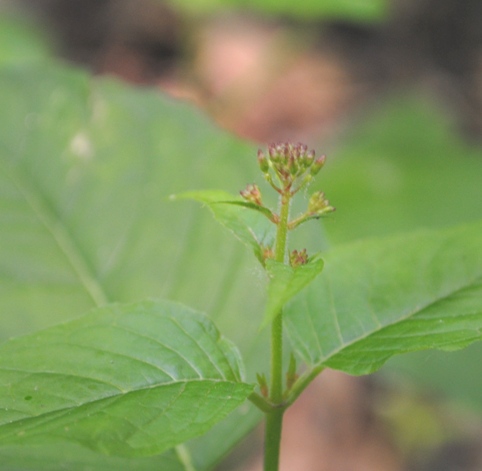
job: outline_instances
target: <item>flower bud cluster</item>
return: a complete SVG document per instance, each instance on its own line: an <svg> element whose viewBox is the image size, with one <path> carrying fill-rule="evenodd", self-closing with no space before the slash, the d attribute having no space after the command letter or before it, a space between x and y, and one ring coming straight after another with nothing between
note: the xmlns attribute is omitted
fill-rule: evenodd
<svg viewBox="0 0 482 471"><path fill-rule="evenodd" d="M248 184L245 189L240 191L240 194L245 200L258 206L262 206L262 202L261 193L259 187L255 184Z"/></svg>
<svg viewBox="0 0 482 471"><path fill-rule="evenodd" d="M290 264L292 267L296 267L302 265L304 265L308 263L308 257L306 249L305 249L298 251L299 250L294 250L290 253L289 258Z"/></svg>
<svg viewBox="0 0 482 471"><path fill-rule="evenodd" d="M321 170L325 162L325 156L315 157L315 150L308 151L308 147L302 143L295 144L287 142L285 143L277 143L269 145L267 155L260 150L258 152L258 164L265 177L275 190L281 193L288 191L293 195L303 187L310 182L313 177ZM278 181L277 183L273 182L271 173L274 173Z"/></svg>
<svg viewBox="0 0 482 471"><path fill-rule="evenodd" d="M327 213L335 210L335 208L331 206L328 199L326 199L324 192L320 191L316 191L311 197L308 204L308 210L307 212L309 216L320 216Z"/></svg>

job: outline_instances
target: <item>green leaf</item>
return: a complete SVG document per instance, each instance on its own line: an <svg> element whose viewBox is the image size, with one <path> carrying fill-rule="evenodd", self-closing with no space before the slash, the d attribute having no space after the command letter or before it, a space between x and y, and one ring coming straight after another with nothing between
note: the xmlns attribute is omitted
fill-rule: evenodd
<svg viewBox="0 0 482 471"><path fill-rule="evenodd" d="M471 144L458 133L454 115L438 103L419 91L396 91L363 116L351 131L328 156L327 165L313 186L324 191L337 209L334 217L323 221L328 238L333 245L370 237L383 236L410 231L421 227L436 228L452 226L482 219L482 147ZM394 368L408 380L421 386L436 389L438 395L445 395L456 401L463 400L473 406L477 400L479 411L482 407L481 386L475 381L471 365L477 364L482 353L482 343L478 342L467 349L448 354L440 351L422 351L393 357L382 370L392 377Z"/></svg>
<svg viewBox="0 0 482 471"><path fill-rule="evenodd" d="M326 254L324 272L309 287L286 306L286 325L294 347L307 364L316 369L326 366L357 375L374 372L393 355L423 349L456 350L482 338L482 222L444 231L429 231L391 238L364 241L336 249Z"/></svg>
<svg viewBox="0 0 482 471"><path fill-rule="evenodd" d="M362 118L359 124L353 131L328 158L326 166L318 179L313 184L313 188L323 190L337 209L332 220L325 220L325 226L332 244L348 242L363 238L401 233L422 227L437 228L477 221L482 218L482 147L469 144L456 133L454 124L442 107L437 106L426 97L413 93L393 94Z"/></svg>
<svg viewBox="0 0 482 471"><path fill-rule="evenodd" d="M0 16L0 64L15 64L41 61L46 59L51 55L48 47L46 38L37 27L24 19L18 18L12 15L6 15L4 14Z"/></svg>
<svg viewBox="0 0 482 471"><path fill-rule="evenodd" d="M185 104L165 97L156 90L140 90L51 63L46 66L19 67L0 70L0 199L0 336L4 338L45 327L76 316L96 305L87 288L93 281L109 301L132 301L151 296L173 298L210 314L223 332L240 345L250 378L264 366L269 355L257 334L263 291L259 289L261 270L230 236L213 228L212 217L197 208L168 202L167 195L195 188L239 189L257 178L256 148L214 127L202 114ZM416 94L385 102L370 116L363 116L362 129L343 138L343 148L334 148L320 180L312 185L325 191L337 209L336 217L322 224L306 224L301 231L294 231L291 240L307 237L296 245L316 251L324 234L337 243L357 238L406 231L423 225L431 227L467 222L481 217L482 153L474 147L467 147L454 133L443 110ZM0 448L0 470L20 470L57 469L104 471L108 469L143 469L170 471L184 468L173 453L156 457L122 461L91 452L79 446L64 451L64 441L43 446ZM261 417L247 403L203 436L187 443L197 471L210 469ZM466 371L469 382L474 373L461 361L456 372Z"/></svg>
<svg viewBox="0 0 482 471"><path fill-rule="evenodd" d="M256 148L215 127L206 117L192 107L164 96L156 90L138 90L112 80L94 78L84 72L50 63L0 69L0 141L0 335L2 339L54 325L82 314L105 301L131 302L149 297L175 299L211 315L220 329L241 347L251 378L266 358L257 331L263 294L258 287L257 264L236 241L223 231L214 228L211 215L194 206L174 204L167 199L168 195L194 188L227 187L242 188L257 173ZM186 444L197 471L209 469L261 419L258 411L247 402L206 434ZM20 469L37 471L37 457L48 467L47 460L51 458L53 469L61 458L64 468L86 470L122 469L118 461L94 452L83 453L81 447L71 447L64 455L54 443L38 446L23 446L23 453L12 452L5 460L0 448L0 469L13 470L15 458ZM178 457L168 454L149 461L152 470L171 470Z"/></svg>
<svg viewBox="0 0 482 471"><path fill-rule="evenodd" d="M482 148L470 144L458 134L454 116L423 94L414 91L393 94L366 114L330 157L320 187L338 209L332 221L324 220L329 240L334 244L375 236L383 236L412 230L419 227L438 228L479 220L482 216ZM466 365L476 364L481 353L482 344L479 342L469 348L450 354L439 351L421 351L395 357L387 362L382 371L393 377L395 367L408 381L437 390L437 394L449 396L451 400L470 402L471 407L477 401L482 409L482 397L471 368Z"/></svg>
<svg viewBox="0 0 482 471"><path fill-rule="evenodd" d="M266 327L279 313L282 307L294 296L310 283L323 269L324 263L321 258L314 258L306 264L294 267L285 264L271 259L266 259L266 267L269 277L268 293L267 303L262 321L261 328Z"/></svg>
<svg viewBox="0 0 482 471"><path fill-rule="evenodd" d="M382 19L387 12L388 8L388 4L387 0L307 0L301 3L297 3L287 0L199 0L195 2L187 0L172 0L171 2L174 7L181 8L189 13L204 14L208 12L214 12L228 8L235 9L251 9L255 11L271 14L285 14L297 17L311 19L315 17L347 19L362 21L374 21Z"/></svg>
<svg viewBox="0 0 482 471"><path fill-rule="evenodd" d="M131 458L125 457L109 456L92 451L84 447L65 440L57 436L55 441L41 443L27 447L23 445L10 445L0 447L0 468L10 471L84 471L88 470L117 471L159 471L189 471L179 460L174 448L162 455L151 457L135 457Z"/></svg>
<svg viewBox="0 0 482 471"><path fill-rule="evenodd" d="M242 370L241 360L235 347L220 335L208 318L177 303L148 301L141 303L122 305L109 305L95 310L85 317L33 334L11 340L0 346L0 443L5 444L48 442L58 437L113 455L136 456L158 454L206 431L244 401L253 389L252 385L241 382Z"/></svg>
<svg viewBox="0 0 482 471"><path fill-rule="evenodd" d="M190 199L202 202L208 205L214 216L218 221L235 235L242 242L253 249L255 255L261 263L264 263L263 252L263 247L268 247L272 246L275 236L275 225L267 219L272 213L264 207L265 211L258 206L240 201L233 200L233 196L221 190L206 190L204 191L198 191L188 192L178 195L173 195L171 199L181 198Z"/></svg>

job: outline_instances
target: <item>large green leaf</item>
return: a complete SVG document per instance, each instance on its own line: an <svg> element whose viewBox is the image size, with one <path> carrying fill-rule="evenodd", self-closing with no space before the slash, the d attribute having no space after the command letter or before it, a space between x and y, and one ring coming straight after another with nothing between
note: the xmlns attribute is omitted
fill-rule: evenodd
<svg viewBox="0 0 482 471"><path fill-rule="evenodd" d="M412 93L393 94L363 115L359 124L348 133L337 148L328 154L327 166L315 184L325 191L338 210L332 219L323 220L328 240L333 244L381 235L388 235L423 227L440 228L482 219L482 147L468 144L457 132L452 117L440 106L421 93ZM478 342L469 348L448 354L438 351L422 351L395 357L387 362L383 370L390 374L395 367L416 382L436 388L439 395L448 394L452 400L463 400L482 408L481 384L476 381L482 374L466 365L477 365L482 354L482 343Z"/></svg>
<svg viewBox="0 0 482 471"><path fill-rule="evenodd" d="M393 238L370 240L335 249L326 255L324 272L287 306L286 324L294 347L308 365L315 369L327 366L353 374L368 374L378 369L387 359L396 354L431 348L450 350L461 348L482 338L482 222L446 231L429 231Z"/></svg>
<svg viewBox="0 0 482 471"><path fill-rule="evenodd" d="M242 365L237 349L219 334L207 317L175 303L150 301L135 304L111 305L97 309L85 317L33 334L11 340L0 346L0 441L3 445L21 443L48 443L60 438L111 454L129 456L158 454L208 430L244 401L254 387L242 382Z"/></svg>
<svg viewBox="0 0 482 471"><path fill-rule="evenodd" d="M91 308L108 301L128 302L151 297L170 297L210 313L222 331L239 344L248 363L251 378L262 363L264 344L257 335L259 308L264 303L258 276L253 276L257 263L241 245L213 226L212 218L193 203L173 203L167 199L170 194L198 188L243 188L253 177L256 166L256 149L221 131L188 105L166 98L154 91L137 91L116 82L92 79L88 74L50 64L0 70L0 249L0 337L5 338L43 328L82 314ZM195 440L192 458L199 471L210 467L260 419L253 407L243 407L231 414L229 424L216 427L204 437ZM31 470L36 470L36 460L54 459L56 447L46 444L43 449L28 447L22 453L22 469L26 469L29 455ZM70 447L63 459L67 469L81 469L95 461L93 452L88 459L80 447ZM143 462L142 466L170 470L176 461L184 468L175 454ZM97 469L115 468L117 462L99 455ZM12 470L16 453L5 452L10 458L0 461L0 468Z"/></svg>
<svg viewBox="0 0 482 471"><path fill-rule="evenodd" d="M23 445L17 445L1 446L0 451L0 457L1 469L12 471L63 471L67 470L78 471L96 470L111 471L150 471L154 470L171 471L190 471L180 460L174 449L160 456L150 457L139 457L133 458L109 456L92 451L84 447L59 438L55 442L38 444L27 447Z"/></svg>

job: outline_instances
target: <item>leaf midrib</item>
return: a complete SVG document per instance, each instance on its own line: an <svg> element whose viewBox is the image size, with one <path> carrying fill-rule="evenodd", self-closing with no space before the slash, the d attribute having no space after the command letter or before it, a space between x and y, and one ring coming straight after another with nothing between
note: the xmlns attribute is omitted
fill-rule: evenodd
<svg viewBox="0 0 482 471"><path fill-rule="evenodd" d="M74 272L90 297L96 306L107 304L109 299L106 293L91 269L87 260L68 228L62 220L54 211L50 209L45 197L42 195L40 190L33 184L31 180L24 177L10 165L7 165L0 160L0 166L2 166L6 175L10 178L21 194L36 217L40 222L52 236L60 250L68 261Z"/></svg>

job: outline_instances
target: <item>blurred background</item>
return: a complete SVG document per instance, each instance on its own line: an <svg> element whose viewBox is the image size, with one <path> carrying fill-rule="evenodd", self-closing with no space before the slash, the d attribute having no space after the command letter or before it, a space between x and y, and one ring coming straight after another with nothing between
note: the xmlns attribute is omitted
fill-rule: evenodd
<svg viewBox="0 0 482 471"><path fill-rule="evenodd" d="M149 86L197 105L222 127L246 139L261 143L288 138L319 146L339 159L352 193L368 203L356 206L347 218L358 223L351 233L342 222L331 229L332 240L341 242L368 235L389 233L421 224L443 226L446 214L451 223L465 222L482 216L482 2L478 0L329 0L319 1L145 0L0 0L0 63L55 57L96 74L116 77L135 86ZM369 378L354 378L332 371L325 372L287 414L282 462L284 471L480 471L482 467L482 348L474 346L458 354L426 353L406 356L389 363L380 374ZM378 215L387 199L401 197L394 189L405 188L387 154L415 170L410 185L421 184L432 195L420 202L420 192L403 194L414 203L401 209L398 219L381 219ZM257 429L218 470L260 471L261 432ZM355 152L367 156L368 166L345 164L341 156ZM366 185L357 184L359 172L366 172Z"/></svg>
<svg viewBox="0 0 482 471"><path fill-rule="evenodd" d="M332 137L354 119L360 119L366 107L395 88L401 89L415 86L434 97L454 120L465 137L473 142L480 142L482 131L482 8L479 0L343 0L306 1L299 5L284 0L255 2L230 0L167 1L157 0L0 0L3 13L17 14L29 20L57 56L86 67L95 73L114 75L132 83L155 85L171 94L195 101L224 126L245 137L263 142L286 137L305 139L311 135Z"/></svg>

